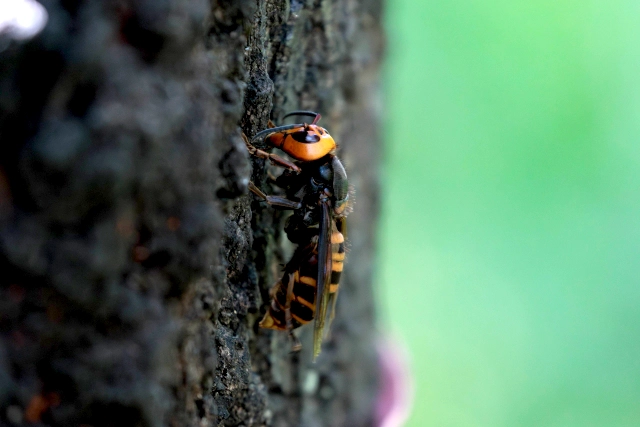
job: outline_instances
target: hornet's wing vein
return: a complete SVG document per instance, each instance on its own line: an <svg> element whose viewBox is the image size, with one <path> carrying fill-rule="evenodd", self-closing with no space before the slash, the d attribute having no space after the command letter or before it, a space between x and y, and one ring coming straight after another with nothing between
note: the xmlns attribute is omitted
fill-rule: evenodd
<svg viewBox="0 0 640 427"><path fill-rule="evenodd" d="M330 280L332 268L331 246L332 220L328 202L321 202L321 217L318 241L318 267L317 286L315 310L314 335L314 361L319 354L323 338L323 333L329 300Z"/></svg>

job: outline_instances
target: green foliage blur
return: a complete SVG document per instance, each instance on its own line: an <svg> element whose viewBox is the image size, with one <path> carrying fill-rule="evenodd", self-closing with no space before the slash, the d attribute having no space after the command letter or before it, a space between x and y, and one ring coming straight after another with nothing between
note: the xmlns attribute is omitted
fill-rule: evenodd
<svg viewBox="0 0 640 427"><path fill-rule="evenodd" d="M640 2L629 0L446 1L392 0L386 1L387 59L385 74L386 144L379 264L380 305L384 326L402 336L410 348L416 391L414 408L408 427L503 427L526 426L561 427L640 427Z"/></svg>

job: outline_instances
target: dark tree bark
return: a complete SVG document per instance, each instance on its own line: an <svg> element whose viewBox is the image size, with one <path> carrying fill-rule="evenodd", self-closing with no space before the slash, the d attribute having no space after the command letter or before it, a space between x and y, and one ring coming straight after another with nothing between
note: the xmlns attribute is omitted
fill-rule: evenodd
<svg viewBox="0 0 640 427"><path fill-rule="evenodd" d="M0 421L8 424L154 426L218 425L223 426L373 426L377 379L371 274L378 196L377 177L380 106L378 71L382 44L379 0L241 1L169 0L42 0L50 16L45 30L28 43L10 42L0 56ZM266 177L269 166L248 156L240 132L252 135L293 109L311 109L323 113L323 124L337 140L357 196L348 231L350 246L334 328L317 363L311 363L311 327L300 328L303 352L291 354L287 334L257 329L268 302L268 291L293 249L282 230L285 216L246 194L248 179L275 194Z"/></svg>

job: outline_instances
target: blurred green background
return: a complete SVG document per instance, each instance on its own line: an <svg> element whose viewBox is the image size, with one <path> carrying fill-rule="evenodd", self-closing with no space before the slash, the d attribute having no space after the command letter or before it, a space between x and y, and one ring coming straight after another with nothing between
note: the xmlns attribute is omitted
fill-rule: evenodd
<svg viewBox="0 0 640 427"><path fill-rule="evenodd" d="M387 0L386 10L387 46L384 196L379 275L381 313L388 328L402 336L410 348L416 389L414 409L408 426L549 426L640 426L640 2L632 0L553 1Z"/></svg>

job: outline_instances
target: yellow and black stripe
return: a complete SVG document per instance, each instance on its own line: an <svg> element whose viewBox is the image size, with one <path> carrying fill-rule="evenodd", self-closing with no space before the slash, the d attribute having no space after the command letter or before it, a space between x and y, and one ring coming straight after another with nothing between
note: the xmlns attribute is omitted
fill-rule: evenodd
<svg viewBox="0 0 640 427"><path fill-rule="evenodd" d="M340 278L343 268L343 264L345 257L344 238L343 234L334 228L331 237L331 251L332 263L329 293L334 293L338 291Z"/></svg>
<svg viewBox="0 0 640 427"><path fill-rule="evenodd" d="M317 288L316 280L318 267L317 248L314 248L310 255L300 263L294 272L285 272L282 279L275 284L271 291L272 301L259 326L263 328L279 330L286 330L287 286L293 279L293 296L290 302L290 308L292 328L294 329L308 323L314 319ZM331 237L332 267L329 293L337 292L345 258L344 235L334 227Z"/></svg>
<svg viewBox="0 0 640 427"><path fill-rule="evenodd" d="M316 280L310 276L301 276L299 270L292 273L285 273L283 280L277 282L272 291L272 300L268 310L264 317L260 323L260 327L279 330L286 330L287 286L282 282L289 282L290 278L294 280L293 287L293 297L290 303L291 322L293 329L310 322L314 317L315 308ZM314 267L317 269L317 262Z"/></svg>

